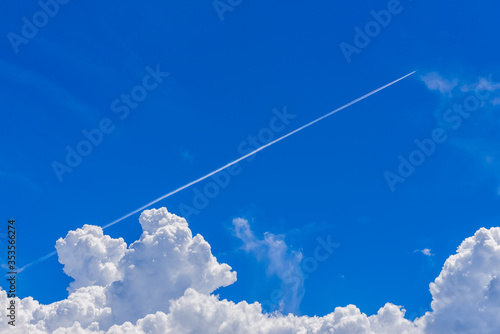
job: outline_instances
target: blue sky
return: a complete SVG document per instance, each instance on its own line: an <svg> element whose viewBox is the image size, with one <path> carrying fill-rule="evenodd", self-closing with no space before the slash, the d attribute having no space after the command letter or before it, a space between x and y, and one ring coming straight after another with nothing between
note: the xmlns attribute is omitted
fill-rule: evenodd
<svg viewBox="0 0 500 334"><path fill-rule="evenodd" d="M419 316L430 307L429 283L437 277L445 261L463 240L481 227L497 226L499 198L498 101L494 94L455 130L443 122L441 115L473 93L482 77L498 83L498 2L465 3L402 0L390 23L347 61L339 45L344 42L354 46L355 27L363 28L374 19L370 12L388 9L388 1L360 3L277 1L244 1L219 16L211 1L155 4L67 2L31 39L14 47L7 34L22 34L23 16L30 18L41 9L36 1L3 4L1 25L0 73L4 87L0 93L2 145L0 177L4 220L14 216L18 223L18 262L25 265L54 250L56 240L84 224L104 225L158 197L241 156L238 146L268 127L278 111L295 115L274 134L280 136L370 91L417 69L417 74L257 154L256 159L240 163L241 171L202 209L186 218L192 231L205 237L219 261L230 264L238 274L238 282L216 292L232 301L265 301L280 284L278 276L266 273L269 263L244 250L231 222L238 217L247 219L256 238L263 239L266 232L282 236L290 251L300 251L304 257L312 256L319 237L329 237L341 246L304 281L304 295L296 314L325 315L338 306L354 304L367 314L373 314L388 301L406 307L407 315ZM69 279L55 256L19 274L18 295L49 303L66 298ZM398 169L398 156L408 157L416 148L414 141L429 138L436 127L445 129L447 138L404 183L397 184L392 192L383 174ZM74 149L85 137L82 131L99 128L103 118L111 122L101 141L72 171L57 177L53 162L65 163L68 146ZM166 73L126 117L112 108L113 101L133 91L155 69ZM138 238L141 232L137 214L105 230L108 235L131 242ZM210 179L156 204L181 216L180 205L192 205L196 189L202 191ZM432 255L414 251L428 248Z"/></svg>

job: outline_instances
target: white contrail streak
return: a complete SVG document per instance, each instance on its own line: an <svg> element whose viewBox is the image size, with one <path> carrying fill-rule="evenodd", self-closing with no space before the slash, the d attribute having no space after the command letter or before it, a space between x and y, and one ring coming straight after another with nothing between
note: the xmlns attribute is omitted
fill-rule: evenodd
<svg viewBox="0 0 500 334"><path fill-rule="evenodd" d="M415 73L417 71L414 71L406 75L379 88L356 99L312 121L283 136L276 139L233 161L191 182L168 193L154 200L127 214L104 226L103 228L109 227L121 221L138 212L143 210L156 203L180 191L200 182L213 175L235 164L284 139L338 112L382 90Z"/></svg>
<svg viewBox="0 0 500 334"><path fill-rule="evenodd" d="M54 251L50 253L49 253L42 257L37 260L30 263L17 270L17 273L21 273L23 271L27 268L31 266L39 263L44 261L49 258L57 254L57 253L58 252Z"/></svg>
<svg viewBox="0 0 500 334"><path fill-rule="evenodd" d="M156 203L177 193L182 190L200 182L213 175L233 165L286 138L320 121L358 102L363 100L372 95L398 82L415 73L417 71L414 71L406 75L368 93L334 110L280 137L231 162L197 179L166 194L152 201L129 213L104 226L103 229L107 228L143 210ZM52 252L20 269L19 272L32 265L41 262L56 254Z"/></svg>

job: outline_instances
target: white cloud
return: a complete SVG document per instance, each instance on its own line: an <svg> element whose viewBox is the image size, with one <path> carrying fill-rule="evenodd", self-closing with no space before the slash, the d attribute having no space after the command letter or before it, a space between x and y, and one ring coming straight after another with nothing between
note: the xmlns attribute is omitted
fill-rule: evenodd
<svg viewBox="0 0 500 334"><path fill-rule="evenodd" d="M300 265L303 257L301 251L291 251L285 243L284 236L280 235L275 235L269 232L265 233L263 239L258 239L251 230L248 221L241 218L233 219L233 225L235 234L243 243L243 249L254 254L257 259L261 260L267 264L267 274L279 277L281 281L281 299L279 302L281 312L298 312L299 306L304 294L304 274Z"/></svg>
<svg viewBox="0 0 500 334"><path fill-rule="evenodd" d="M404 311L392 304L386 304L376 315L369 317L362 313L355 306L337 307L335 311L324 317L314 317L287 315L263 315L261 306L257 303L249 304L245 302L235 303L225 300L220 300L217 296L202 294L192 289L188 289L182 297L173 302L168 313L159 312L149 315L133 324L129 322L111 327L107 334L136 333L189 334L193 333L214 334L222 333L227 334L304 334L308 333L312 334L329 333L341 334L364 333L368 334L379 333L418 334L418 330L414 324L404 318ZM78 324L74 324L71 329L62 330L56 334L67 333L74 333L82 327ZM90 329L81 333L91 333Z"/></svg>
<svg viewBox="0 0 500 334"><path fill-rule="evenodd" d="M464 240L458 249L457 254L448 258L438 278L429 286L433 299L431 306L433 311L427 314L424 319L429 333L443 333L451 330L455 333L473 333L490 334L497 333L500 326L500 275L500 227L488 229L482 228L476 232L474 236Z"/></svg>
<svg viewBox="0 0 500 334"><path fill-rule="evenodd" d="M442 106L436 110L435 115L438 124L444 128L448 129L449 140L447 142L469 155L476 163L480 170L473 179L456 181L477 184L491 184L492 188L499 186L491 183L492 175L500 184L500 151L497 146L500 136L498 129L500 122L500 115L497 108L500 103L500 82L494 78L493 74L476 78L473 82L465 79L460 79L461 84L460 89L456 89L451 93L442 96ZM455 118L452 122L450 117L452 111ZM497 188L490 190L496 192Z"/></svg>
<svg viewBox="0 0 500 334"><path fill-rule="evenodd" d="M500 83L496 82L493 81L493 75L489 73L488 77L479 77L477 81L472 84L463 84L460 89L463 92L469 92L474 91L478 89L483 91L487 91L492 92L500 89Z"/></svg>
<svg viewBox="0 0 500 334"><path fill-rule="evenodd" d="M418 249L414 251L414 253L419 252L427 256L435 256L433 255L435 254L431 253L431 249L427 248L423 248L425 249Z"/></svg>
<svg viewBox="0 0 500 334"><path fill-rule="evenodd" d="M450 81L442 77L436 72L432 72L421 76L421 79L426 85L430 90L438 90L443 94L447 94L451 92L456 85L457 87L458 81L456 78Z"/></svg>
<svg viewBox="0 0 500 334"><path fill-rule="evenodd" d="M158 210L148 210L143 212L139 220L144 231L139 240L131 244L120 262L119 268L123 275L123 279L112 283L107 289L108 304L112 306L117 321L134 321L150 313L158 311L168 311L169 305L169 300L181 297L186 289L193 288L202 293L208 294L220 287L230 285L236 281L236 273L231 271L231 267L226 264L219 264L211 252L210 246L200 234L193 237L186 221L182 218L168 212L165 207Z"/></svg>
<svg viewBox="0 0 500 334"><path fill-rule="evenodd" d="M6 321L6 307L0 308L0 333L46 333L67 334L71 333L144 334L232 333L245 334L318 334L323 333L346 334L371 334L498 333L500 308L500 228L481 229L472 237L466 239L455 254L447 260L440 275L430 286L433 299L432 310L413 322L404 318L405 311L401 307L388 303L374 315L368 316L353 305L338 307L331 313L322 317L314 317L274 314L264 314L259 303L233 302L221 299L212 294L217 288L231 284L236 280L236 275L228 265L218 263L211 253L209 244L199 235L193 237L184 219L171 214L163 209L143 211L140 221L144 231L139 240L124 250L123 240L103 236L101 228L87 225L80 229L68 233L67 237L58 241L57 250L68 274L75 278L74 289L67 299L47 305L41 305L30 297L17 301L17 326L13 331ZM257 239L243 221L239 221L240 233L258 244L264 242L281 244L274 239ZM5 290L0 290L0 305L7 305L7 296ZM82 270L89 265L87 274ZM78 251L83 254L67 254Z"/></svg>
<svg viewBox="0 0 500 334"><path fill-rule="evenodd" d="M74 231L70 231L64 239L60 238L56 244L56 249L58 253L59 262L64 265L63 271L75 280L70 285L70 292L80 287L93 285L104 286L117 280L121 279L121 273L118 268L118 264L125 253L127 246L123 239L113 239L109 236L105 235L100 227L88 225L84 225L83 228Z"/></svg>

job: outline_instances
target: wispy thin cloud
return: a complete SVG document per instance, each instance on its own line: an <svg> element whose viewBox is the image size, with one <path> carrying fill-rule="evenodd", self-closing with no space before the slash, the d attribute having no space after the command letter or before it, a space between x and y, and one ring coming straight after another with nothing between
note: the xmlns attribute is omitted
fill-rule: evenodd
<svg viewBox="0 0 500 334"><path fill-rule="evenodd" d="M433 256L436 254L433 254L429 248L426 248L422 249L417 249L413 252L416 253L423 253L421 254L431 257L429 256Z"/></svg>
<svg viewBox="0 0 500 334"><path fill-rule="evenodd" d="M448 94L458 85L458 80L456 79L449 80L444 78L436 72L431 72L420 76L421 79L426 85L430 90L436 90L440 91L440 93L444 94Z"/></svg>
<svg viewBox="0 0 500 334"><path fill-rule="evenodd" d="M303 277L303 272L300 264L303 257L302 252L290 250L286 244L283 235L275 235L266 231L262 239L256 237L252 231L247 220L241 218L233 219L233 227L235 235L243 242L243 248L247 253L251 253L259 260L267 264L266 271L268 275L276 275L282 282L282 290L283 294L280 303L281 311L294 312L298 311L304 292L302 279L294 288L287 287L285 273L292 272L298 277Z"/></svg>

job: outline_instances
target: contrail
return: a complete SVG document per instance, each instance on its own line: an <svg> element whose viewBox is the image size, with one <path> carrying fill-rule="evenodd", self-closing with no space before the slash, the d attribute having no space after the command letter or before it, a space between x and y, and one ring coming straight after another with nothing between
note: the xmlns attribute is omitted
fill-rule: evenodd
<svg viewBox="0 0 500 334"><path fill-rule="evenodd" d="M49 258L57 254L56 250L55 252L54 250L53 252L49 253L42 257L37 260L34 261L28 264L17 270L17 273L21 273L23 271L27 268L31 266L39 263L44 261Z"/></svg>
<svg viewBox="0 0 500 334"><path fill-rule="evenodd" d="M382 90L415 73L417 71L414 71L406 75L379 88L356 99L312 121L283 136L276 139L233 161L191 182L168 193L154 200L127 214L104 226L103 229L111 226L131 216L138 212L143 210L156 203L180 191L200 182L213 175L235 164L284 139L338 112Z"/></svg>
<svg viewBox="0 0 500 334"><path fill-rule="evenodd" d="M414 71L406 75L372 91L338 108L286 134L272 141L237 159L193 181L170 192L152 201L129 213L104 226L103 229L107 228L145 209L154 204L179 192L182 190L200 182L213 175L247 158L272 145L328 117L358 102L363 100L372 95L398 82L415 73L417 71ZM18 272L19 272L32 265L39 263L56 254L56 252L52 252L33 262L21 268Z"/></svg>

